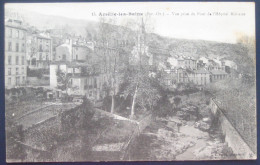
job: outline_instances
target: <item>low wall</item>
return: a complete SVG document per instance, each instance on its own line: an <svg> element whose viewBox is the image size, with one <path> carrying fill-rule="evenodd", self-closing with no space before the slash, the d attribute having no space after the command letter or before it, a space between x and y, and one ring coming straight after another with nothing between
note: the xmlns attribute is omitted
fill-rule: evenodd
<svg viewBox="0 0 260 165"><path fill-rule="evenodd" d="M210 103L211 109L211 111L214 117L218 119L220 128L225 138L225 141L232 150L235 155L237 159L256 159L257 157L255 153L251 150L247 143L246 143L238 132L229 121L225 115L219 107L217 103L214 99L211 99Z"/></svg>

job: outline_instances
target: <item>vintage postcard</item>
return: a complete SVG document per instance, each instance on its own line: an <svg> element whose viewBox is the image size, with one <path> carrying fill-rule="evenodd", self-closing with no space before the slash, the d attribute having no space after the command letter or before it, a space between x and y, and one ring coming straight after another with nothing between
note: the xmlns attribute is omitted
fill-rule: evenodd
<svg viewBox="0 0 260 165"><path fill-rule="evenodd" d="M167 161L190 160L236 160L257 158L256 127L256 91L255 4L250 2L107 2L97 3L5 3L5 88L6 162L78 162L101 161Z"/></svg>

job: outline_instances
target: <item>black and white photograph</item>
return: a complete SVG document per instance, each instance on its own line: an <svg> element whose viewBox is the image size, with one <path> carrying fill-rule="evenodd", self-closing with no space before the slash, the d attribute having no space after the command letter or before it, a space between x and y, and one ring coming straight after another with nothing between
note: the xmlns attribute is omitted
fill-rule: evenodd
<svg viewBox="0 0 260 165"><path fill-rule="evenodd" d="M179 161L202 160L257 160L256 78L255 2L57 2L55 3L4 3L4 44L5 124L6 162L89 162L112 161Z"/></svg>

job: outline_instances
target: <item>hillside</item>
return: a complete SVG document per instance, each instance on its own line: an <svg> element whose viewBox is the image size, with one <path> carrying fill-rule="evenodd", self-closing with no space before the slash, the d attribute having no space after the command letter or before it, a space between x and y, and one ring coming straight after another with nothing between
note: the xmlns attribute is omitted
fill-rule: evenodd
<svg viewBox="0 0 260 165"><path fill-rule="evenodd" d="M149 33L151 34L147 34L147 44L155 50L156 50L155 59L160 60L164 62L165 56L168 57L171 55L180 55L191 56L195 58L203 57L214 58L222 58L233 61L238 64L238 72L247 74L251 75L255 75L255 58L254 47L250 47L251 51L243 44L236 44L222 43L210 41L197 40L175 39L176 38L163 37L153 33ZM98 22L84 20L72 19L64 17L58 16L52 16L26 11L27 10L19 11L15 10L15 14L16 13L23 18L24 21L28 24L34 26L40 30L44 30L54 28L62 28L67 30L70 34L74 34L84 36L86 36L88 32L94 36L97 36L99 26ZM128 28L123 27L119 26L111 25L113 29L114 28L118 28L119 33L127 32L129 34L124 34L123 37L127 37L130 42L134 42L134 33ZM6 8L5 16L10 16L14 11L12 8ZM164 55L163 58L157 56L161 56Z"/></svg>
<svg viewBox="0 0 260 165"><path fill-rule="evenodd" d="M18 11L11 8L6 8L5 15L6 17L11 16L15 13L16 13L28 24L35 27L40 30L44 30L53 28L56 29L66 28L70 30L70 33L74 33L77 35L86 35L86 29L90 32L95 32L98 26L98 23L93 21L84 20L76 19L72 19L64 17L58 16L53 16L41 14L40 13L23 10L24 11Z"/></svg>
<svg viewBox="0 0 260 165"><path fill-rule="evenodd" d="M234 61L238 66L238 72L246 74L255 75L255 54L252 47L247 48L247 45L241 44L234 44L214 42L213 41L193 40L179 39L162 37L156 34L150 34L147 38L147 42L151 47L156 48L165 49L169 51L171 55L182 55L194 57L195 59L201 57L207 57L212 59L215 58L222 58L228 60Z"/></svg>

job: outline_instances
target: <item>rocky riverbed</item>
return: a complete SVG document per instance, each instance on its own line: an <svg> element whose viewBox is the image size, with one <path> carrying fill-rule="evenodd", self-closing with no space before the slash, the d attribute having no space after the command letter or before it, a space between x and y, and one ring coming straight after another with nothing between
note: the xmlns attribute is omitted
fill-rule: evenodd
<svg viewBox="0 0 260 165"><path fill-rule="evenodd" d="M210 133L201 130L197 127L197 123L194 121L186 121L180 118L175 116L170 118L164 118L157 119L151 123L151 125L144 130L140 136L136 138L135 142L131 148L130 155L130 160L190 160L223 159L229 159L232 152L222 140L221 135L218 131L214 131ZM182 124L178 130L177 122L181 122Z"/></svg>

